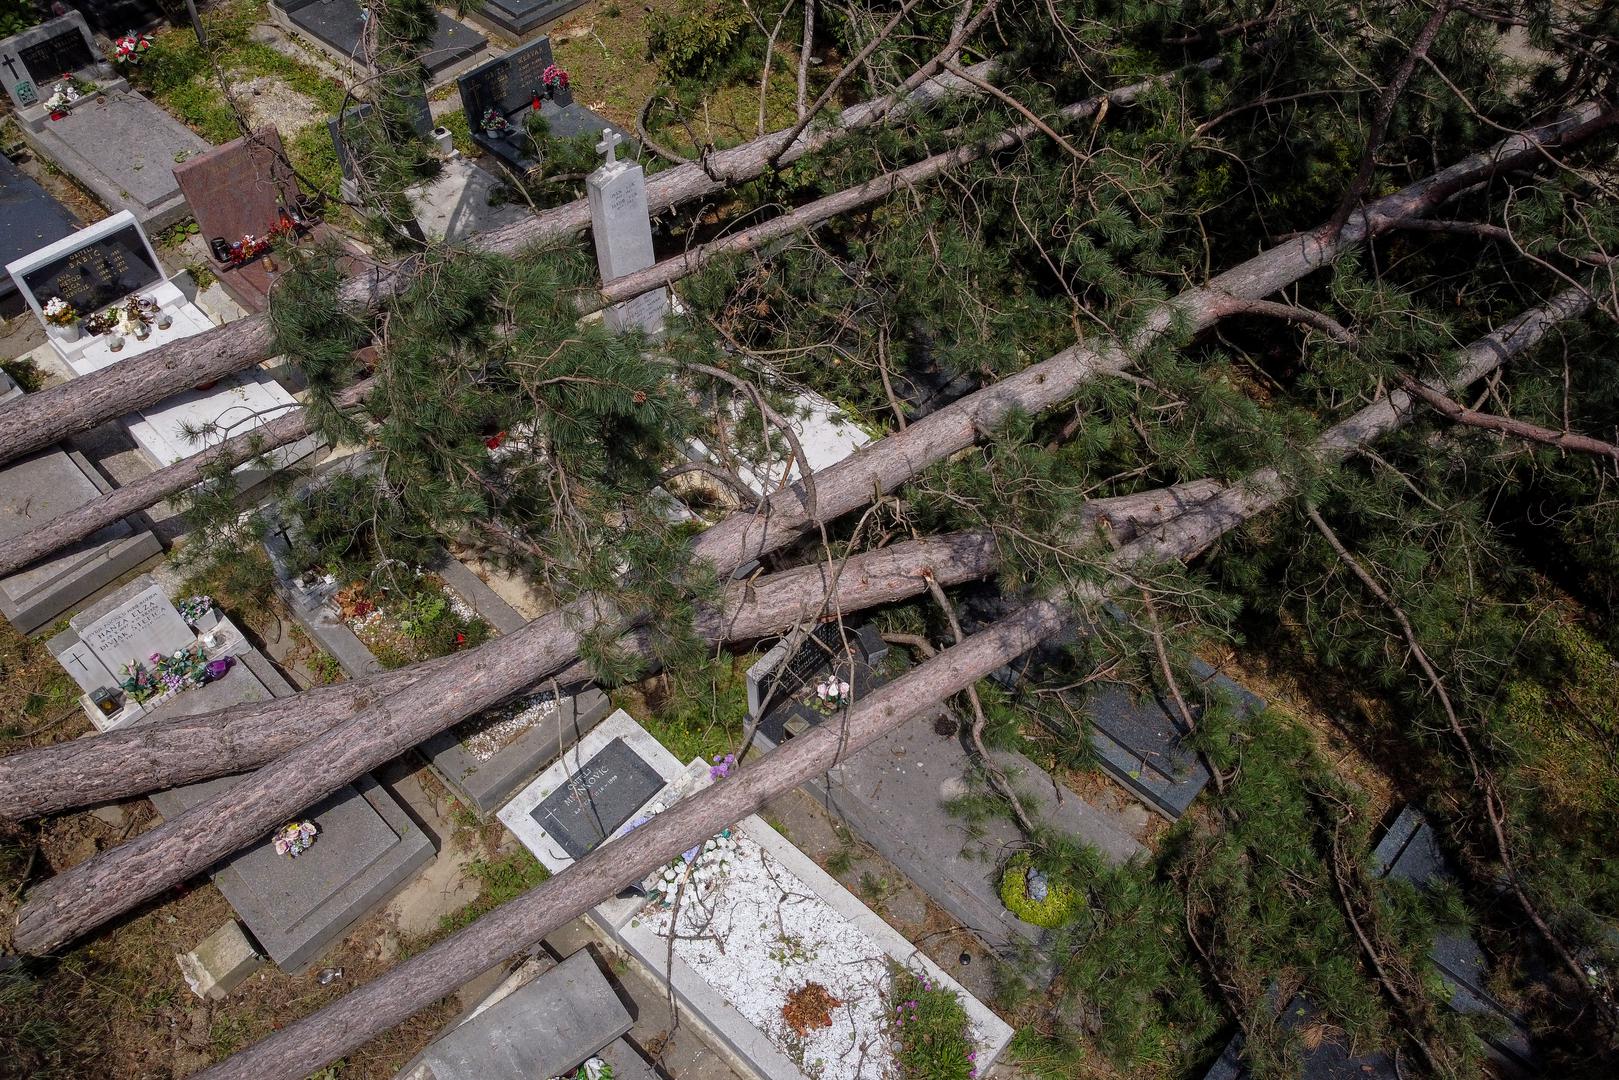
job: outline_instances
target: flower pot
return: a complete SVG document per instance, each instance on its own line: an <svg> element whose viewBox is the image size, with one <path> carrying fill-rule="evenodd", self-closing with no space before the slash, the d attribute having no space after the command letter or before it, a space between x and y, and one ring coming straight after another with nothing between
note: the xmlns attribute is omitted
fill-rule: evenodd
<svg viewBox="0 0 1619 1080"><path fill-rule="evenodd" d="M57 325L52 328L54 334L59 340L70 343L78 341L81 336L81 330L80 323L76 320L71 323L64 325Z"/></svg>
<svg viewBox="0 0 1619 1080"><path fill-rule="evenodd" d="M453 135L447 127L440 126L433 128L432 135L438 151L442 156L448 157L454 152Z"/></svg>

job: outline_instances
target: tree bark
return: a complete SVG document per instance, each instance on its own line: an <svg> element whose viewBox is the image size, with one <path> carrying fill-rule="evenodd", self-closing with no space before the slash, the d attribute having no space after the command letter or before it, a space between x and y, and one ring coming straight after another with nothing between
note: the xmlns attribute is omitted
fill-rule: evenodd
<svg viewBox="0 0 1619 1080"><path fill-rule="evenodd" d="M160 826L40 884L19 910L14 942L21 952L48 952L217 862L354 778L396 757L429 736L501 701L574 662L584 636L605 627L620 635L637 625L638 614L619 611L610 598L592 594L469 653L457 664L424 677L408 694L389 697L234 786L227 797L200 804ZM920 470L968 446L1015 410L1036 413L1058 404L1092 376L1125 370L1137 354L1173 329L1207 327L1230 297L1257 299L1299 279L1404 218L1426 214L1455 193L1500 171L1544 161L1547 145L1591 135L1612 123L1616 114L1591 104L1535 131L1523 133L1363 208L1332 236L1320 230L1293 238L1149 312L1128 342L1074 347L959 401L866 448L815 476L818 524L828 522L894 488ZM772 495L759 514L736 514L693 539L693 556L723 576L789 541L811 523L803 482Z"/></svg>
<svg viewBox="0 0 1619 1080"><path fill-rule="evenodd" d="M430 672L459 659L453 656L247 707L223 710L117 731L0 757L0 819L15 820L142 794L255 768L285 754L387 695L405 691ZM721 604L698 613L696 632L712 644L746 641L781 632L823 611L850 613L916 595L926 584L905 568L928 565L945 586L990 575L995 571L993 542L987 533L962 533L888 547L850 557L836 574L823 562L730 585ZM1086 503L1076 529L1088 537L1105 518L1115 536L1123 541L1219 492L1221 485L1207 480ZM577 662L552 678L563 688L578 689L592 681L586 666ZM650 646L636 633L621 638L620 647L651 659Z"/></svg>
<svg viewBox="0 0 1619 1080"><path fill-rule="evenodd" d="M189 388L247 368L272 356L273 338L268 315L250 316L0 406L0 464L93 427L106 420L156 403ZM788 141L789 128L652 176L647 185L649 209L654 213L761 175L776 157L785 165L821 148L845 134L881 123L889 114L902 115L953 95L977 92L972 84L954 75L938 75L907 91L846 108L835 123ZM580 233L590 227L589 201L580 199L473 238L468 245L476 250L507 255ZM345 284L342 301L374 311L414 280L417 260L407 259L395 265L377 265ZM994 70L994 61L986 61L971 70L982 78Z"/></svg>
<svg viewBox="0 0 1619 1080"><path fill-rule="evenodd" d="M762 224L703 245L641 271L609 282L601 288L604 305L624 301L687 277L718 257L756 250L768 242L823 223L836 216L886 197L895 190L914 185L983 156L1015 146L1035 133L1033 125L1011 129L992 140L943 153L818 200ZM306 436L311 428L299 410L213 448L170 465L53 520L0 553L0 575L10 574L120 518L197 484L208 468L228 458L234 464ZM1093 115L1101 105L1124 106L1169 76L1148 80L1065 108L1061 115L1070 120ZM371 379L346 392L338 405L345 408L359 403L371 389ZM1210 69L1220 64L1217 59L1199 66Z"/></svg>
<svg viewBox="0 0 1619 1080"><path fill-rule="evenodd" d="M937 708L939 703L1025 653L1067 625L1069 613L1050 602L1037 599L853 704L841 724L823 724L679 803L627 835L602 846L548 880L373 981L200 1074L195 1080L297 1080L390 1028L635 882L683 851L761 808L767 801L818 776L903 723ZM1142 562L1187 558L1282 499L1291 486L1272 470L1261 471L1226 490L1233 498L1217 509L1222 495L1117 549L1109 563L1120 572ZM1569 290L1470 347L1455 385L1474 381L1592 305L1583 290ZM1314 451L1324 460L1339 460L1358 445L1410 420L1411 398L1396 391L1323 434ZM1096 599L1133 590L1137 584L1120 576L1108 587L1096 586Z"/></svg>

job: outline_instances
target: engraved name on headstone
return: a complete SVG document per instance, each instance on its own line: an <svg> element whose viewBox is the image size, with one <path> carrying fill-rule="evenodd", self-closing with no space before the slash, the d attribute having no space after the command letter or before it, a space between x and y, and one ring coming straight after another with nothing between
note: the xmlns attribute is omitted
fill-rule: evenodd
<svg viewBox="0 0 1619 1080"><path fill-rule="evenodd" d="M662 789L666 781L621 738L615 738L530 812L533 820L561 845L570 858L580 859L613 833Z"/></svg>
<svg viewBox="0 0 1619 1080"><path fill-rule="evenodd" d="M170 654L191 644L195 636L158 585L152 584L110 612L82 626L70 621L81 640L110 672L116 674L127 662L138 661L145 664L152 654Z"/></svg>
<svg viewBox="0 0 1619 1080"><path fill-rule="evenodd" d="M58 296L69 302L80 315L89 315L134 293L157 284L163 279L163 274L153 260L137 226L132 223L108 236L102 237L23 274L23 283L42 305Z"/></svg>

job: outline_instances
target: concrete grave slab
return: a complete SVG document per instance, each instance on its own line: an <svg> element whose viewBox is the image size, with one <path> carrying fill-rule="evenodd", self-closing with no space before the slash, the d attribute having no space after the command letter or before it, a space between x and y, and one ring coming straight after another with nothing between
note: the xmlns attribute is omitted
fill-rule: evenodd
<svg viewBox="0 0 1619 1080"><path fill-rule="evenodd" d="M586 0L488 0L478 11L471 13L470 18L520 42L527 42L542 28L582 5Z"/></svg>
<svg viewBox="0 0 1619 1080"><path fill-rule="evenodd" d="M324 51L343 64L353 63L368 71L362 63L361 40L365 27L365 12L358 0L273 0L271 11L276 20L289 29L311 39ZM487 50L488 40L474 29L442 12L438 12L434 38L422 55L421 61L428 71L431 85L437 85L448 79L458 69Z"/></svg>
<svg viewBox="0 0 1619 1080"><path fill-rule="evenodd" d="M264 965L264 959L248 939L240 924L233 918L205 939L191 952L176 955L176 960L186 983L193 993L205 1000L223 1000L239 985Z"/></svg>
<svg viewBox="0 0 1619 1080"><path fill-rule="evenodd" d="M173 171L174 166L209 149L209 144L139 93L128 90L111 90L87 104L81 104L59 120L48 120L37 131L25 129L25 136L35 149L77 180L112 212L129 211L147 228L161 229L182 219L188 210Z"/></svg>
<svg viewBox="0 0 1619 1080"><path fill-rule="evenodd" d="M24 570L0 579L0 612L22 633L31 633L51 624L56 618L162 550L156 536L127 519L113 523ZM0 473L0 545L31 532L47 522L111 491L111 485L81 453L52 448L9 463ZM5 401L16 386L0 372L0 401Z"/></svg>
<svg viewBox="0 0 1619 1080"><path fill-rule="evenodd" d="M525 984L484 1005L429 1046L399 1074L399 1080L526 1080L566 1075L598 1051L620 1039L632 1026L632 1017L588 951L582 949Z"/></svg>
<svg viewBox="0 0 1619 1080"><path fill-rule="evenodd" d="M214 881L268 956L283 970L295 974L304 971L354 924L375 909L434 856L434 844L392 796L366 775L299 816L317 824L316 843L295 859L276 854L268 837L230 857L214 871ZM193 715L292 693L291 688L259 653L250 651L223 679L182 693L142 720L147 723ZM153 805L167 818L226 793L240 778L227 777L151 795Z"/></svg>

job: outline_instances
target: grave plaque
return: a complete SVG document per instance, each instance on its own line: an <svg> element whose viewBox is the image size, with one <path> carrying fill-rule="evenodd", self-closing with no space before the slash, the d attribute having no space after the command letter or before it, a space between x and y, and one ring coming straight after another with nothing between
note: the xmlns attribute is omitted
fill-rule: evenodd
<svg viewBox="0 0 1619 1080"><path fill-rule="evenodd" d="M665 779L621 738L615 738L530 812L533 819L562 846L572 859L580 859L631 818L633 814L664 787Z"/></svg>
<svg viewBox="0 0 1619 1080"><path fill-rule="evenodd" d="M70 625L82 641L110 673L117 673L125 663L137 660L143 663L154 653L167 655L192 644L196 636L184 621L158 585L153 582L119 602L111 611L85 622L82 614L70 620Z"/></svg>
<svg viewBox="0 0 1619 1080"><path fill-rule="evenodd" d="M134 293L157 284L163 277L136 225L131 223L113 233L23 273L23 284L43 304L58 296L70 303L81 316L89 315Z"/></svg>
<svg viewBox="0 0 1619 1080"><path fill-rule="evenodd" d="M69 27L44 40L18 50L18 57L37 85L49 83L67 73L73 73L92 66L97 62L81 33L75 25Z"/></svg>

